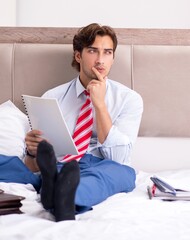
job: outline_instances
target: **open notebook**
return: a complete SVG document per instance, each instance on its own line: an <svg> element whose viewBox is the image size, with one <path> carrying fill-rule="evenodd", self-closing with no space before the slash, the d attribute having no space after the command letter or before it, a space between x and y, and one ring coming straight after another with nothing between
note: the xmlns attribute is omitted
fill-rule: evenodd
<svg viewBox="0 0 190 240"><path fill-rule="evenodd" d="M58 103L57 99L53 98L44 98L33 96L26 95L22 95L22 99L24 104L26 113L28 117L31 129L37 129L43 132L42 137L52 144L54 148L56 156L59 157L68 154L72 154L76 155L78 152L72 137L69 131Z"/></svg>
<svg viewBox="0 0 190 240"><path fill-rule="evenodd" d="M157 199L159 199L171 201L177 200L190 201L190 193L189 186L187 189L183 187L179 187L181 185L179 180L173 183L179 186L177 187L172 185L171 185L166 181L156 176L153 176L149 178L151 179L153 183L152 187L147 187L148 194L150 199L151 199L154 197Z"/></svg>

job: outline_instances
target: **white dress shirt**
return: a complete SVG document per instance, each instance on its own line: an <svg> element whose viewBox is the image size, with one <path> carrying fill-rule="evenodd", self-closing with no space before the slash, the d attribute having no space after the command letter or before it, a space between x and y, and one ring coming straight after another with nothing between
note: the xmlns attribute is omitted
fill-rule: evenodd
<svg viewBox="0 0 190 240"><path fill-rule="evenodd" d="M87 152L95 156L102 158L111 159L122 164L130 165L130 154L134 143L137 137L141 120L143 109L143 102L141 97L136 91L132 90L124 85L110 79L106 79L106 91L105 102L113 124L106 139L103 144L100 144L97 139L95 114L93 112L94 121L93 128L93 132L89 147ZM57 98L59 104L69 129L72 136L80 109L84 102L86 97L84 93L83 94L84 89L78 77L71 81L51 89L44 93L42 97L53 98Z"/></svg>

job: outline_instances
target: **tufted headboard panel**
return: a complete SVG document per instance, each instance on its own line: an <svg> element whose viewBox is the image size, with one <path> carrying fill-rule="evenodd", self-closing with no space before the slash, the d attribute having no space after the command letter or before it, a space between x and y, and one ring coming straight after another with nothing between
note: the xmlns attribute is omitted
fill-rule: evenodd
<svg viewBox="0 0 190 240"><path fill-rule="evenodd" d="M144 102L144 110L143 119L139 136L164 137L190 137L190 127L188 127L190 120L190 104L189 106L190 99L190 46L149 46L134 46L133 51L133 76L134 88L142 95Z"/></svg>
<svg viewBox="0 0 190 240"><path fill-rule="evenodd" d="M72 56L72 44L36 44L32 43L26 44L15 43L11 44L0 44L0 51L4 52L0 56L0 64L2 61L1 69L1 73L0 77L3 88L1 90L3 94L0 99L1 102L11 99L19 108L23 110L21 98L21 94L29 94L39 96L43 94L47 90L58 85L66 82L74 78L78 74L76 70L72 68L71 64ZM119 77L118 76L119 71L123 71L118 80L119 81L131 87L131 50L130 46L120 45L117 50L115 63L111 72L110 77L114 79Z"/></svg>

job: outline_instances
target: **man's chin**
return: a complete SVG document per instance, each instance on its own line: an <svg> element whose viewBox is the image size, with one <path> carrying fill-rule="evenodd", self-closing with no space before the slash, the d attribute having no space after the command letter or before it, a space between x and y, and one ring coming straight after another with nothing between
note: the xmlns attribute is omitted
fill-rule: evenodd
<svg viewBox="0 0 190 240"><path fill-rule="evenodd" d="M92 79L94 80L98 80L99 82L99 80L96 75L92 75ZM101 74L104 79L105 79L106 76Z"/></svg>
<svg viewBox="0 0 190 240"><path fill-rule="evenodd" d="M91 81L92 79L95 80L99 80L96 75L91 75Z"/></svg>

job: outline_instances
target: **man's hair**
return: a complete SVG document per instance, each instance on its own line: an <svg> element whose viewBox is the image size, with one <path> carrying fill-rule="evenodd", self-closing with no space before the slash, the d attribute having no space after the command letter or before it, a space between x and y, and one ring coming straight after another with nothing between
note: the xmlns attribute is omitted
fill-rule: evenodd
<svg viewBox="0 0 190 240"><path fill-rule="evenodd" d="M113 53L115 52L117 45L117 39L115 31L111 27L107 26L102 26L96 23L93 23L86 26L87 27L80 28L75 36L74 35L73 42L73 51L74 51L73 55L72 66L78 70L76 71L80 71L80 65L75 59L75 51L82 53L83 49L92 45L94 42L97 35L100 36L110 36L113 42Z"/></svg>

